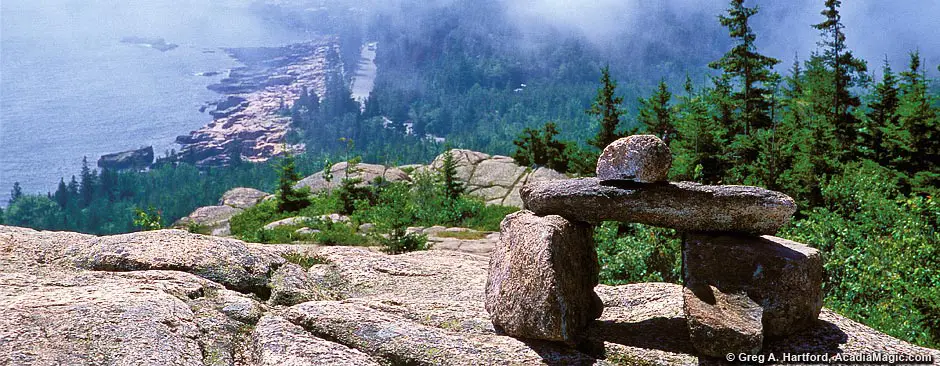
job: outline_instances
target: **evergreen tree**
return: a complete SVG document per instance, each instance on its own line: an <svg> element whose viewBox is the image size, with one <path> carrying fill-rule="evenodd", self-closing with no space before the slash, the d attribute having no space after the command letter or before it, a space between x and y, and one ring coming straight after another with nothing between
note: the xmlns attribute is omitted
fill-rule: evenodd
<svg viewBox="0 0 940 366"><path fill-rule="evenodd" d="M67 186L68 197L73 198L73 199L78 197L79 191L79 184L74 175L72 175L71 179Z"/></svg>
<svg viewBox="0 0 940 366"><path fill-rule="evenodd" d="M79 188L79 192L82 199L81 202L81 207L87 207L91 202L94 195L95 187L96 174L90 169L87 161L87 157L83 157L81 171L80 175L81 179Z"/></svg>
<svg viewBox="0 0 940 366"><path fill-rule="evenodd" d="M56 202L63 208L67 206L69 199L69 194L68 189L64 181L61 177L56 191L53 197Z"/></svg>
<svg viewBox="0 0 940 366"><path fill-rule="evenodd" d="M665 80L661 80L657 90L654 94L647 99L639 99L640 105L639 120L640 124L647 133L655 135L667 142L673 140L676 134L676 130L673 119L673 111L669 104L672 97Z"/></svg>
<svg viewBox="0 0 940 366"><path fill-rule="evenodd" d="M937 189L937 183L940 179L940 162L937 158L940 154L940 125L932 96L927 93L927 81L922 69L919 53L915 51L910 54L909 69L901 73L900 96L898 102L898 121L902 131L906 132L905 137L909 138L901 156L895 157L899 169L910 176L911 180L910 185L918 191L927 191L935 193Z"/></svg>
<svg viewBox="0 0 940 366"><path fill-rule="evenodd" d="M759 11L757 7L749 8L744 6L744 0L732 0L727 15L718 16L720 23L728 28L731 37L739 42L720 59L709 64L710 68L722 70L729 79L736 80L742 89L733 96L740 114L740 122L733 127L734 132L749 135L752 129L769 127L771 122L767 112L769 107L766 96L769 92L766 87L771 78L773 73L771 69L779 60L757 53L755 44L756 36L748 20Z"/></svg>
<svg viewBox="0 0 940 366"><path fill-rule="evenodd" d="M443 181L445 196L451 200L456 200L464 191L464 185L457 177L457 166L450 149L449 149L444 153L442 165L440 172Z"/></svg>
<svg viewBox="0 0 940 366"><path fill-rule="evenodd" d="M512 143L517 146L512 156L517 163L524 166L536 167L543 166L561 172L565 172L569 170L570 149L568 145L555 139L559 133L556 124L552 122L547 122L541 130L529 128L524 129L521 135L516 138Z"/></svg>
<svg viewBox="0 0 940 366"><path fill-rule="evenodd" d="M290 153L286 154L281 163L280 170L277 197L278 212L296 212L310 205L309 192L306 188L296 189L293 187L301 178L296 170L294 157Z"/></svg>
<svg viewBox="0 0 940 366"><path fill-rule="evenodd" d="M600 128L596 136L588 142L591 145L602 150L608 145L622 136L616 132L622 115L626 113L621 107L624 98L616 95L617 82L610 78L609 66L606 66L600 70L602 74L600 81L602 85L599 89L590 109L585 112L590 115L600 119Z"/></svg>
<svg viewBox="0 0 940 366"><path fill-rule="evenodd" d="M13 188L12 188L9 201L7 202L11 205L14 203L23 196L23 193L19 182L14 182Z"/></svg>
<svg viewBox="0 0 940 366"><path fill-rule="evenodd" d="M882 80L875 87L871 96L871 100L868 104L870 109L866 115L859 132L859 156L873 160L884 166L889 166L891 156L900 156L899 148L907 143L893 139L901 137L901 134L897 112L899 102L898 93L897 79L890 66L886 56L882 70Z"/></svg>
<svg viewBox="0 0 940 366"><path fill-rule="evenodd" d="M829 121L835 128L835 136L840 150L835 152L845 160L853 159L851 152L856 141L856 133L858 126L858 119L851 113L851 109L860 106L860 99L851 92L851 88L864 85L866 81L865 74L867 66L863 60L855 58L851 51L847 49L839 9L841 5L841 0L826 0L824 9L820 12L826 19L822 22L812 26L820 31L825 39L818 44L826 49L822 55L814 55L814 57L821 57L830 70L831 89L829 94L831 102L828 106L827 114ZM824 98L821 94L816 98Z"/></svg>

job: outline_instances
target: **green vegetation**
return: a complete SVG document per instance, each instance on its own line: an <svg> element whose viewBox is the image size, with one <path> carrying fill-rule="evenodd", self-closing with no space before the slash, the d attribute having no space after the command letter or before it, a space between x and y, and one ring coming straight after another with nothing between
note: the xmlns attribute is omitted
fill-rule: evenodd
<svg viewBox="0 0 940 366"><path fill-rule="evenodd" d="M409 226L460 226L489 231L497 231L502 218L517 208L500 206L486 206L481 199L463 194L461 184L454 178L456 170L452 157L438 172L414 172L412 182L389 182L379 179L364 185L355 173L355 163L359 158L353 158L350 170L345 176L342 183L330 192L321 192L306 199L306 207L295 211L281 211L277 200L265 201L233 217L230 222L233 235L247 241L270 243L287 243L297 241L306 241L329 245L381 245L390 253L400 253L409 251L427 249L425 236L407 232ZM283 225L269 230L263 228L266 224L282 219L300 216L313 218L291 225ZM332 213L348 214L351 222L347 223L317 219L323 215ZM358 226L363 223L374 223L374 230L368 233L358 233ZM304 234L295 232L304 227L320 231L312 234Z"/></svg>
<svg viewBox="0 0 940 366"><path fill-rule="evenodd" d="M277 197L278 211L283 212L291 212L298 211L310 205L308 198L309 194L309 189L304 188L295 190L293 186L302 178L297 174L294 158L289 152L282 160L279 177L278 189L276 195Z"/></svg>
<svg viewBox="0 0 940 366"><path fill-rule="evenodd" d="M838 12L839 1L828 0L822 13L826 20L814 27L823 31L823 54L814 54L802 64L796 61L785 79L769 70L777 61L759 54L754 47L755 35L747 22L757 9L744 7L742 0L733 0L727 14L719 19L738 43L723 57L710 65L723 72L712 78L711 85L697 89L687 80L684 94L674 103L664 81L651 98L641 100L640 120L643 131L666 137L676 159L670 177L677 180L693 180L706 183L756 185L781 190L795 198L800 209L795 220L778 235L817 247L824 253L826 306L898 338L929 347L940 347L940 306L936 305L940 280L940 206L937 202L940 146L940 113L936 96L928 92L928 83L917 52L911 53L909 67L898 80L885 63L882 81L869 88L865 62L854 58L846 47ZM637 225L606 223L596 228L595 238L602 269L601 282L613 284L646 281L680 281L680 239L676 231Z"/></svg>
<svg viewBox="0 0 940 366"><path fill-rule="evenodd" d="M487 236L487 232L479 231L443 231L435 234L435 236L443 238L454 238L462 240L478 240L483 239Z"/></svg>
<svg viewBox="0 0 940 366"><path fill-rule="evenodd" d="M147 172L121 172L106 170L99 172L92 170L85 162L79 179L73 177L70 181L60 180L57 191L45 195L35 195L23 194L16 184L14 190L16 198L11 200L5 214L4 224L48 230L64 230L98 234L110 234L130 232L138 228L135 224L135 210L153 207L160 211L160 226L165 227L199 207L216 204L223 192L235 187L250 187L271 191L277 173L268 166L260 164L245 164L202 171L189 164L162 161Z"/></svg>
<svg viewBox="0 0 940 366"><path fill-rule="evenodd" d="M450 146L512 156L527 168L547 167L576 175L592 175L598 150L617 137L640 131L664 137L675 155L670 178L714 184L748 184L781 191L797 199L798 217L778 235L819 247L826 261L826 306L890 334L921 345L940 347L940 311L936 304L938 276L940 156L939 85L930 78L916 51L901 73L883 63L880 80L873 80L864 61L856 58L848 48L837 0L823 0L819 50L786 70L774 69L779 61L757 52L756 9L734 0L719 21L730 37L723 41L702 24L688 23L676 28L695 29L661 50L636 54L617 44L599 48L578 35L561 37L555 32L520 32L498 2L483 0L444 2L400 10L399 16L362 17L359 13L331 13L329 23L289 14L271 14L298 27L341 36L341 52L327 56L355 62L363 40L377 41L379 73L363 111L352 99L342 74L329 75L324 95L304 91L281 111L295 126L289 140L306 145L307 153L296 156L296 164L236 164L201 171L187 163L164 158L148 172L96 172L85 165L80 174L47 195L30 195L16 184L0 217L5 224L103 234L133 231L136 209L154 207L161 212L159 225L166 226L197 207L214 204L225 190L240 186L278 192L280 199L263 202L231 219L233 234L245 240L268 243L301 241L349 245L385 244L391 253L423 247L422 237L407 234L407 226L447 225L494 231L511 207L490 206L461 192L452 162L445 160L443 172L412 172L412 183L362 182L354 177L359 161L391 164L425 163L446 148L431 137L444 137ZM605 284L645 281L679 282L679 232L641 225L605 223L594 231ZM291 188L298 177L322 169L326 179L340 179L337 189L307 197ZM264 224L294 216L311 217L311 221L264 230ZM316 218L333 212L350 215L351 224L322 221ZM375 222L373 234L359 234L356 224ZM332 177L332 161L347 161L346 169ZM303 226L320 232L297 233Z"/></svg>
<svg viewBox="0 0 940 366"><path fill-rule="evenodd" d="M305 270L307 270L313 266L319 264L324 264L329 263L329 260L314 254L312 255L303 253L295 252L292 252L281 255L287 262L299 265L301 267Z"/></svg>
<svg viewBox="0 0 940 366"><path fill-rule="evenodd" d="M157 210L153 207L149 207L147 210L135 209L135 214L134 225L146 231L151 230L158 230L162 228L161 220L161 212Z"/></svg>

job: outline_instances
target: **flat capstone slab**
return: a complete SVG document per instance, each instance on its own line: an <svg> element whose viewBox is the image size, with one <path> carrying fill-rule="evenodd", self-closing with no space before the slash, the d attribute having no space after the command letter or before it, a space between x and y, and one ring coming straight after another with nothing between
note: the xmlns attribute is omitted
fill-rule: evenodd
<svg viewBox="0 0 940 366"><path fill-rule="evenodd" d="M790 220L796 209L795 201L785 194L757 187L728 185L722 186L706 185L690 182L667 182L650 184L627 181L603 181L594 177L529 183L520 192L525 208L539 215L558 215L570 220L596 224L605 221L617 221L629 223L639 223L685 231L708 232L733 232L759 235L775 233Z"/></svg>

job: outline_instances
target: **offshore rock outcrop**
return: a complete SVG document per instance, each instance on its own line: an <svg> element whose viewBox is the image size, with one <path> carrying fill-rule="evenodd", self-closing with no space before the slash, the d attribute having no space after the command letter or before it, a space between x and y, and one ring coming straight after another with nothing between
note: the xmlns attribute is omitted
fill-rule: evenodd
<svg viewBox="0 0 940 366"><path fill-rule="evenodd" d="M120 170L135 169L143 169L149 167L154 160L154 151L152 146L148 146L139 149L131 150L115 153L102 155L97 162L97 166L104 169Z"/></svg>
<svg viewBox="0 0 940 366"><path fill-rule="evenodd" d="M226 78L208 88L224 95L221 101L211 104L214 108L208 112L216 118L207 125L186 135L178 136L176 142L182 145L178 158L193 162L198 166L216 166L230 163L234 154L239 154L241 159L248 161L263 161L284 152L286 135L289 129L290 119L277 113L282 107L290 105L301 93L303 88L323 96L327 75L331 73L342 75L344 71L338 56L339 48L338 40L334 37L288 45L283 47L237 48L226 49L227 53L245 65L231 70Z"/></svg>

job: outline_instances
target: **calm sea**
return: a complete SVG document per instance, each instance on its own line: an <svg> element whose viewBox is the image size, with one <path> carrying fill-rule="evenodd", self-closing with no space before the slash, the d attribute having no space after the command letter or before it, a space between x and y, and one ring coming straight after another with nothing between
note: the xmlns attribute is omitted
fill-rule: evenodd
<svg viewBox="0 0 940 366"><path fill-rule="evenodd" d="M175 147L174 138L206 124L211 118L198 110L201 105L220 97L204 87L223 77L227 69L237 65L219 47L275 46L306 39L305 35L267 24L248 10L249 1L221 0L208 1L164 0L133 1L3 0L0 4L0 137L0 205L5 205L13 182L19 182L25 191L33 193L54 190L61 176L67 180L79 172L83 155L93 165L102 154L152 145L159 156ZM164 53L144 46L120 43L125 36L161 37L180 46ZM222 74L210 77L199 74L214 71Z"/></svg>

